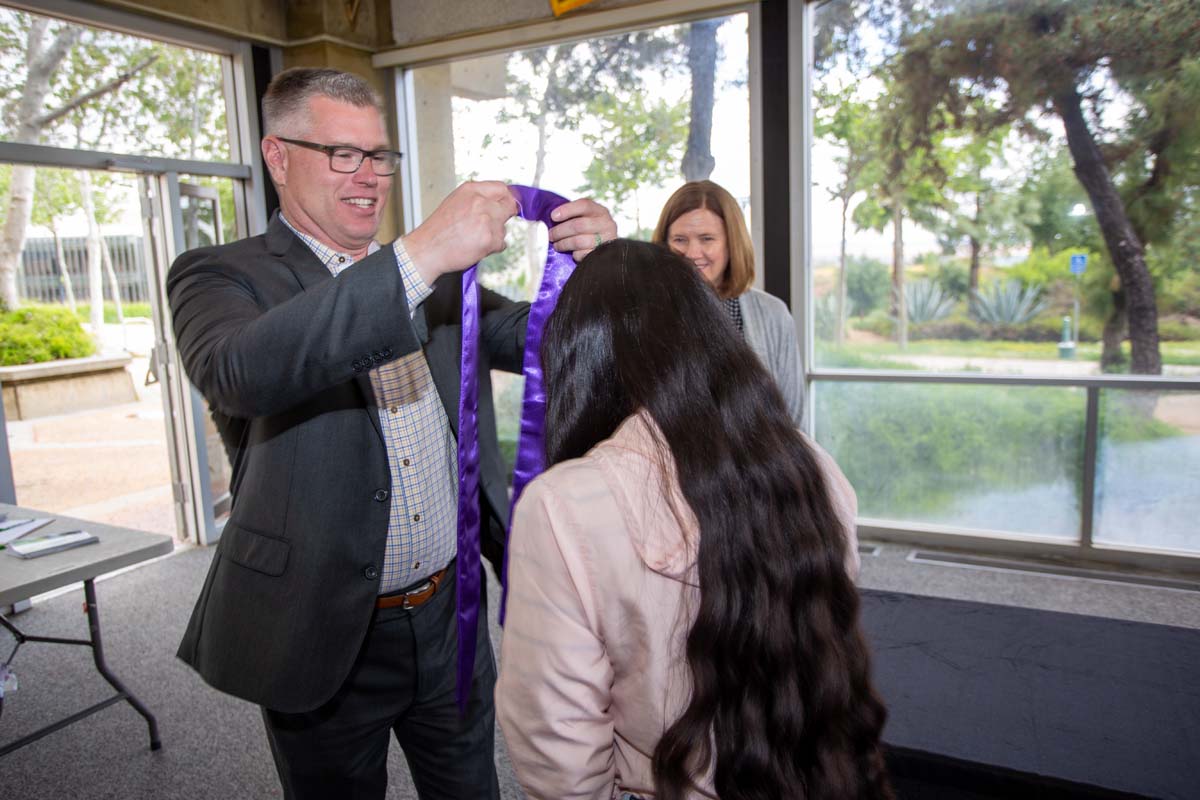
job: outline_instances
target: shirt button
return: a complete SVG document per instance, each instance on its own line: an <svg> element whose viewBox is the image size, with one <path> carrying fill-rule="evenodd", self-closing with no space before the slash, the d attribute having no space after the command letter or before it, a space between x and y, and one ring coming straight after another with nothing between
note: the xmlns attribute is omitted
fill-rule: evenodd
<svg viewBox="0 0 1200 800"><path fill-rule="evenodd" d="M367 564L363 570L363 574L366 579L374 581L379 578L379 570L374 564Z"/></svg>
<svg viewBox="0 0 1200 800"><path fill-rule="evenodd" d="M388 490L384 489L378 489L374 494L374 500L378 502L383 502L387 500L389 496Z"/></svg>
<svg viewBox="0 0 1200 800"><path fill-rule="evenodd" d="M338 262L340 263L344 263L346 259L343 255L338 257Z"/></svg>
<svg viewBox="0 0 1200 800"><path fill-rule="evenodd" d="M411 463L410 459L406 458L405 457L402 461L403 466L407 466L406 467L411 465ZM394 414L394 409L393 412Z"/></svg>
<svg viewBox="0 0 1200 800"><path fill-rule="evenodd" d="M415 571L415 569L419 569L421 565L421 561L415 561L412 567Z"/></svg>
<svg viewBox="0 0 1200 800"><path fill-rule="evenodd" d="M396 414L398 411L398 407L396 406L392 406L388 409L391 414ZM407 462L405 462L406 464L407 466Z"/></svg>
<svg viewBox="0 0 1200 800"><path fill-rule="evenodd" d="M413 521L415 522L419 522L422 516L418 513L413 516Z"/></svg>

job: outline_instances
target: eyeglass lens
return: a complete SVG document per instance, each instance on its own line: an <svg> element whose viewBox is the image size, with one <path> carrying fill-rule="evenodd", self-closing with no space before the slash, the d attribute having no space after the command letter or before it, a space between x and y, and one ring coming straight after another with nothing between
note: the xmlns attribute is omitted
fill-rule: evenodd
<svg viewBox="0 0 1200 800"><path fill-rule="evenodd" d="M331 168L335 171L345 173L352 173L358 170L366 154L362 151L354 148L335 148L330 153L330 160ZM398 155L394 153L385 151L372 154L370 159L373 172L380 176L386 176L394 174L398 163Z"/></svg>

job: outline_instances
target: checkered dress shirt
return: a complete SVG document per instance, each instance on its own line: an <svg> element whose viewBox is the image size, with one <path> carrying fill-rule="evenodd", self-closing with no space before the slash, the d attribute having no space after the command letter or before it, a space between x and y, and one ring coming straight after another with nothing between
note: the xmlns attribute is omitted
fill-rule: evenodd
<svg viewBox="0 0 1200 800"><path fill-rule="evenodd" d="M443 569L456 554L457 518L457 453L449 422L422 350L418 350L368 372L375 395L391 474L391 502L387 541L379 592L383 594L408 587ZM410 316L433 291L417 272L400 239L392 245L405 288ZM335 278L354 264L354 257L333 250L312 237L298 231L281 215L285 224L306 244ZM372 241L368 255L380 249L380 245Z"/></svg>

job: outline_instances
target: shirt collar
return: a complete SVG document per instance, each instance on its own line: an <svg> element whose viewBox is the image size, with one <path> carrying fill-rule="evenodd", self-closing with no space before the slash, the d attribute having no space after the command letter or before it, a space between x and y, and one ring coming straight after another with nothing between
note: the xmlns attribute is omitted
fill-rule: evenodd
<svg viewBox="0 0 1200 800"><path fill-rule="evenodd" d="M281 211L279 215L282 221L316 256L321 263L335 276L355 262L355 258L347 253L337 251L329 247L310 235L300 231L289 222ZM380 244L373 240L368 246L367 255L372 254L380 249Z"/></svg>

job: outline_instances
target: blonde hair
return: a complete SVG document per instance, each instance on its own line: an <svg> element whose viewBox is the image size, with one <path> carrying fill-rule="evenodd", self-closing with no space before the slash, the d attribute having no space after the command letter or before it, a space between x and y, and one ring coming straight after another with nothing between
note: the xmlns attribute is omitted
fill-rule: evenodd
<svg viewBox="0 0 1200 800"><path fill-rule="evenodd" d="M675 191L664 206L652 237L654 243L669 246L667 240L669 228L682 215L698 209L707 209L722 219L725 228L729 265L715 288L722 299L741 296L754 281L754 255L752 242L740 207L732 195L718 184L705 180L688 182Z"/></svg>

